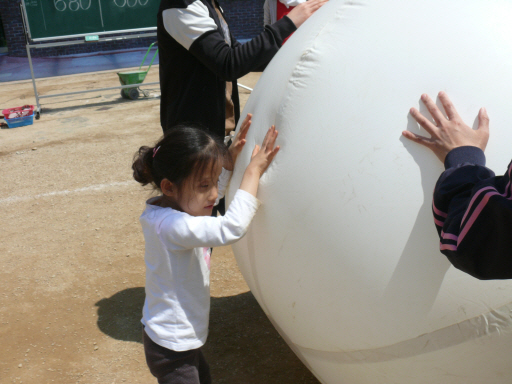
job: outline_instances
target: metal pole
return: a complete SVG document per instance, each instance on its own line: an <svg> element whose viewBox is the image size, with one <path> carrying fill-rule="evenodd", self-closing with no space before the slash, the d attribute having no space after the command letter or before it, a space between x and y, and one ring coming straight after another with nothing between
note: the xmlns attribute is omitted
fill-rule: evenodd
<svg viewBox="0 0 512 384"><path fill-rule="evenodd" d="M66 46L80 44L95 44L93 43L87 42L84 40L76 40L60 42L48 43L39 43L38 40L31 40L36 43L31 45L32 48L42 48L62 46ZM138 38L153 37L157 37L156 33L148 33L146 34L133 35L123 36L113 36L109 37L101 38L94 43L115 41L133 39Z"/></svg>
<svg viewBox="0 0 512 384"><path fill-rule="evenodd" d="M28 18L26 12L25 4L24 0L19 3L21 16L24 28L26 43L27 56L29 63L34 91L35 96L36 100L36 108L35 115L36 119L40 119L40 115L41 107L39 101L39 97L36 86L34 70L33 69L33 65L30 52L30 29L28 23Z"/></svg>
<svg viewBox="0 0 512 384"><path fill-rule="evenodd" d="M252 92L254 90L246 86L239 83L237 83L238 86L242 88L246 89Z"/></svg>
<svg viewBox="0 0 512 384"><path fill-rule="evenodd" d="M32 42L37 43L52 40L63 40L94 35L102 36L103 35L119 35L125 33L135 33L139 32L143 34L136 35L139 37L143 37L156 36L156 32L144 33L147 31L156 31L156 27L151 27L149 28L133 29L113 31L84 33L72 35L53 36L49 37L41 38L37 38L31 39ZM136 36L134 35L128 35L131 36Z"/></svg>
<svg viewBox="0 0 512 384"><path fill-rule="evenodd" d="M35 77L30 51L30 47L28 43L27 43L26 47L28 60L29 60L29 64L31 72L32 80L36 102L37 107L35 112L35 116L38 120L40 116L41 109L39 101L39 96L37 91Z"/></svg>

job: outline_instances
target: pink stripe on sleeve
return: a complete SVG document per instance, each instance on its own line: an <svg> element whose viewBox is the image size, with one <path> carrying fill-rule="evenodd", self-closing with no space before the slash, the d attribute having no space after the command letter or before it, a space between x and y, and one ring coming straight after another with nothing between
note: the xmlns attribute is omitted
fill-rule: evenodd
<svg viewBox="0 0 512 384"><path fill-rule="evenodd" d="M441 237L444 239L455 240L455 242L458 238L458 236L453 234L446 233L445 234L443 230L441 233Z"/></svg>
<svg viewBox="0 0 512 384"><path fill-rule="evenodd" d="M446 250L457 251L457 247L456 245L448 244L444 244L440 243L440 250Z"/></svg>
<svg viewBox="0 0 512 384"><path fill-rule="evenodd" d="M434 221L437 226L442 227L444 226L444 221L440 221L440 220L434 218Z"/></svg>
<svg viewBox="0 0 512 384"><path fill-rule="evenodd" d="M497 191L493 191L486 194L482 200L475 209L473 213L468 221L464 226L463 229L460 234L457 243L458 246L460 244L471 227L478 217L481 212L484 208L490 198L491 197L495 195L500 195ZM468 210L469 212L469 207Z"/></svg>
<svg viewBox="0 0 512 384"><path fill-rule="evenodd" d="M466 211L461 221L461 227L464 222L474 202L479 196L481 194L485 191L490 190L495 190L495 188L491 186L488 186L477 191L474 195L470 202Z"/></svg>
<svg viewBox="0 0 512 384"><path fill-rule="evenodd" d="M447 213L445 213L441 211L438 209L437 208L434 203L434 199L432 202L433 211L436 212L434 213L444 218L446 218L448 216Z"/></svg>
<svg viewBox="0 0 512 384"><path fill-rule="evenodd" d="M510 195L508 196L512 195L511 177L512 167L512 161L511 163L508 172L509 181L505 189L505 194ZM510 193L506 192L510 189Z"/></svg>

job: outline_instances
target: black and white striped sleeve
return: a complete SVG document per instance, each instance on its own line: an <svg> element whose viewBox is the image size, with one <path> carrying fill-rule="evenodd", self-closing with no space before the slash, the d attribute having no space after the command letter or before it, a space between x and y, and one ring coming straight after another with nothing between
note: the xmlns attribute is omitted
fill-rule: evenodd
<svg viewBox="0 0 512 384"><path fill-rule="evenodd" d="M218 28L215 22L209 15L208 8L200 1L194 1L185 8L173 8L165 10L162 13L164 26L169 35L175 39L179 43L188 50L193 43L205 33L215 32Z"/></svg>
<svg viewBox="0 0 512 384"><path fill-rule="evenodd" d="M282 45L284 39L296 30L294 23L286 16L272 25L266 26L263 32L245 44L235 44L231 47L225 40L222 31L211 16L208 7L200 0L189 2L186 7L165 9L162 13L164 26L169 35L185 48L210 70L220 78L227 81L233 81L252 71L261 69L265 67Z"/></svg>

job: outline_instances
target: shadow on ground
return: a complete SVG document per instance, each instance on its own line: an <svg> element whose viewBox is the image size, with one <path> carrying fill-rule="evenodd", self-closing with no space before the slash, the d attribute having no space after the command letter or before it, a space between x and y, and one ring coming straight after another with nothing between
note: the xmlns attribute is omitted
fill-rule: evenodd
<svg viewBox="0 0 512 384"><path fill-rule="evenodd" d="M294 354L279 335L261 309L250 291L236 296L211 298L210 331L204 352L211 368L214 383L273 384L317 384L319 383ZM123 290L108 298L103 299L96 303L98 310L98 326L101 331L117 340L142 342L140 321L144 299L144 287Z"/></svg>

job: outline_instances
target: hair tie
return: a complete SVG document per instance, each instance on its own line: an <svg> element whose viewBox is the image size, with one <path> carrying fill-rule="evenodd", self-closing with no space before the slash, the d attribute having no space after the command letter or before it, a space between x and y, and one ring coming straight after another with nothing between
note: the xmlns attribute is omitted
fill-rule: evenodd
<svg viewBox="0 0 512 384"><path fill-rule="evenodd" d="M160 146L157 146L159 147L153 149L153 157L154 159L157 153L160 148Z"/></svg>

